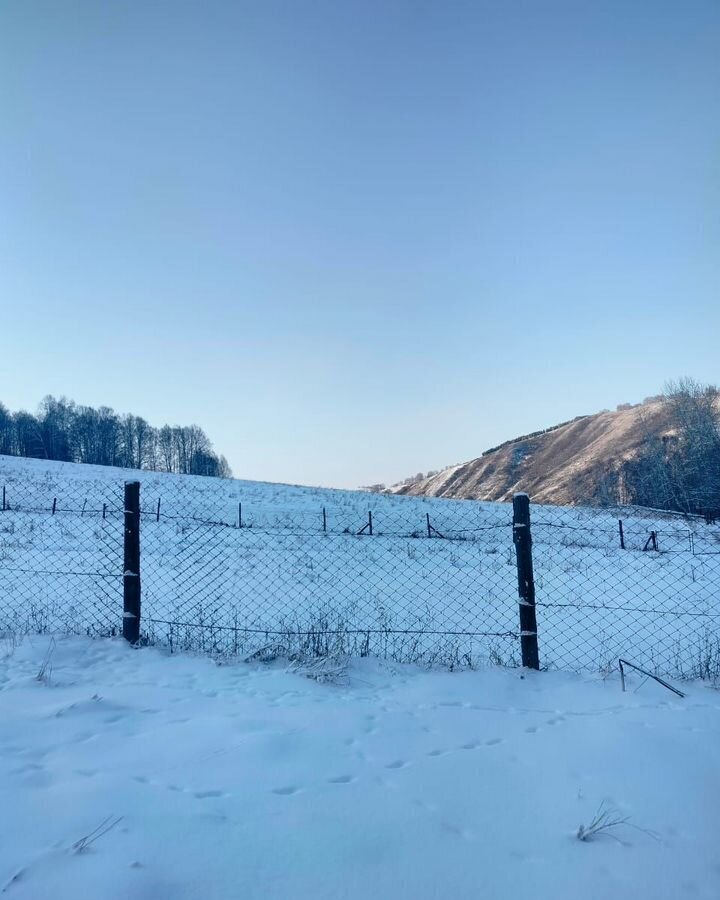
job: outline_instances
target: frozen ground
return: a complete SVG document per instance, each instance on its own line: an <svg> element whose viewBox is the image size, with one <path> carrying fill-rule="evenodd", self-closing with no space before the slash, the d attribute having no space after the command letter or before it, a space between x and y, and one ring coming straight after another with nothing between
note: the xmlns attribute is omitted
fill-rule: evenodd
<svg viewBox="0 0 720 900"><path fill-rule="evenodd" d="M453 664L490 659L518 663L517 575L509 504L388 496L253 482L161 474L0 456L0 484L6 488L6 510L0 513L0 633L32 631L108 635L119 627L122 604L122 490L124 479L141 479L141 567L143 596L142 633L157 645L214 652L246 653L272 639L294 646L301 635L321 633L334 650L412 661L427 660ZM720 527L649 511L550 507L532 504L533 539L541 665L553 668L596 671L615 666L620 655L663 673L685 677L720 675ZM652 530L657 532L659 552L643 552ZM374 533L356 534L368 522L368 511L372 509ZM623 519L626 550L619 547L618 517ZM226 522L225 528L196 519Z"/></svg>
<svg viewBox="0 0 720 900"><path fill-rule="evenodd" d="M209 658L131 648L118 639L29 637L17 645L6 638L0 652L0 890L15 900L136 900L230 900L236 898L312 898L318 900L489 898L671 900L720 897L720 765L720 695L706 684L688 683L686 700L635 677L624 695L616 678L494 669L458 673L434 672L369 660L356 661L340 683L317 683L276 664L215 665ZM582 843L575 835L603 804L630 820L607 835ZM97 828L106 833L82 843Z"/></svg>

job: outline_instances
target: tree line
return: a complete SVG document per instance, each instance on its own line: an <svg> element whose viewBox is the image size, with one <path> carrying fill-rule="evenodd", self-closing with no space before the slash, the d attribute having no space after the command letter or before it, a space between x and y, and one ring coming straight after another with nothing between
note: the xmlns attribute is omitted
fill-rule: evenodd
<svg viewBox="0 0 720 900"><path fill-rule="evenodd" d="M36 414L25 411L11 412L0 402L0 454L183 474L230 477L232 473L225 457L216 453L203 429L196 425L152 427L144 418L131 414L119 414L109 407L103 406L96 408L76 404L70 400L48 396L43 399Z"/></svg>
<svg viewBox="0 0 720 900"><path fill-rule="evenodd" d="M700 384L688 378L669 385L664 396L666 423L661 433L648 428L638 453L623 463L613 475L610 482L606 479L601 487L605 496L599 499L701 515L713 520L720 518L720 392L716 386Z"/></svg>

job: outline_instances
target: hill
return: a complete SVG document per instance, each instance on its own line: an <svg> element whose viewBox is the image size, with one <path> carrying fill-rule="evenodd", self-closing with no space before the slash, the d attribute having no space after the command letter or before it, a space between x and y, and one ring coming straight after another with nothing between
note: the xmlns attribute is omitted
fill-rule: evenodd
<svg viewBox="0 0 720 900"><path fill-rule="evenodd" d="M664 437L671 431L668 405L662 398L652 398L640 404L580 417L545 431L520 437L487 451L480 457L446 469L425 479L396 487L393 492L406 495L501 501L509 500L516 491L525 491L537 502L569 505L602 499L607 485L615 482L621 465L635 457L650 435Z"/></svg>
<svg viewBox="0 0 720 900"><path fill-rule="evenodd" d="M123 618L123 481L140 480L141 524L142 635L150 642L167 648L247 655L266 651L323 655L375 655L400 661L455 665L487 661L518 663L518 583L509 504L362 493L0 456L0 635L34 633L115 634ZM698 672L699 660L720 660L712 617L716 615L720 529L696 519L684 521L648 510L533 506L533 543L542 665L552 668L605 669L621 656L668 674ZM642 552L653 532L660 554ZM618 518L624 521L624 545L619 541Z"/></svg>

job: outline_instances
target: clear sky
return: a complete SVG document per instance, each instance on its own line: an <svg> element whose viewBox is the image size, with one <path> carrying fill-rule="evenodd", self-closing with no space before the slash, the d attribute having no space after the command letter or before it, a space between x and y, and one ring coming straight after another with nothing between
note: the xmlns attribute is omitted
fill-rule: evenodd
<svg viewBox="0 0 720 900"><path fill-rule="evenodd" d="M0 4L0 399L10 408L34 408L47 392L142 415L153 423L201 424L239 477L353 487L470 459L503 439L660 391L669 377L720 380L720 9L717 0L568 2L341 0L114 2L98 0L8 0Z"/></svg>

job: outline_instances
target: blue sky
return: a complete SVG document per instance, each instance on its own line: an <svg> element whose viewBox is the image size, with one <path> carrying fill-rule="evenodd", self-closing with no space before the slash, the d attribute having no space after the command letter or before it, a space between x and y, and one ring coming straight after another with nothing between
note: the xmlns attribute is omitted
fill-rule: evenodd
<svg viewBox="0 0 720 900"><path fill-rule="evenodd" d="M715 0L687 2L376 2L82 2L25 0L0 4L0 399L11 408L33 408L47 392L143 415L152 422L201 423L239 477L353 487L471 458L506 438L660 391L667 379L684 375L717 382L720 315L720 6Z"/></svg>

